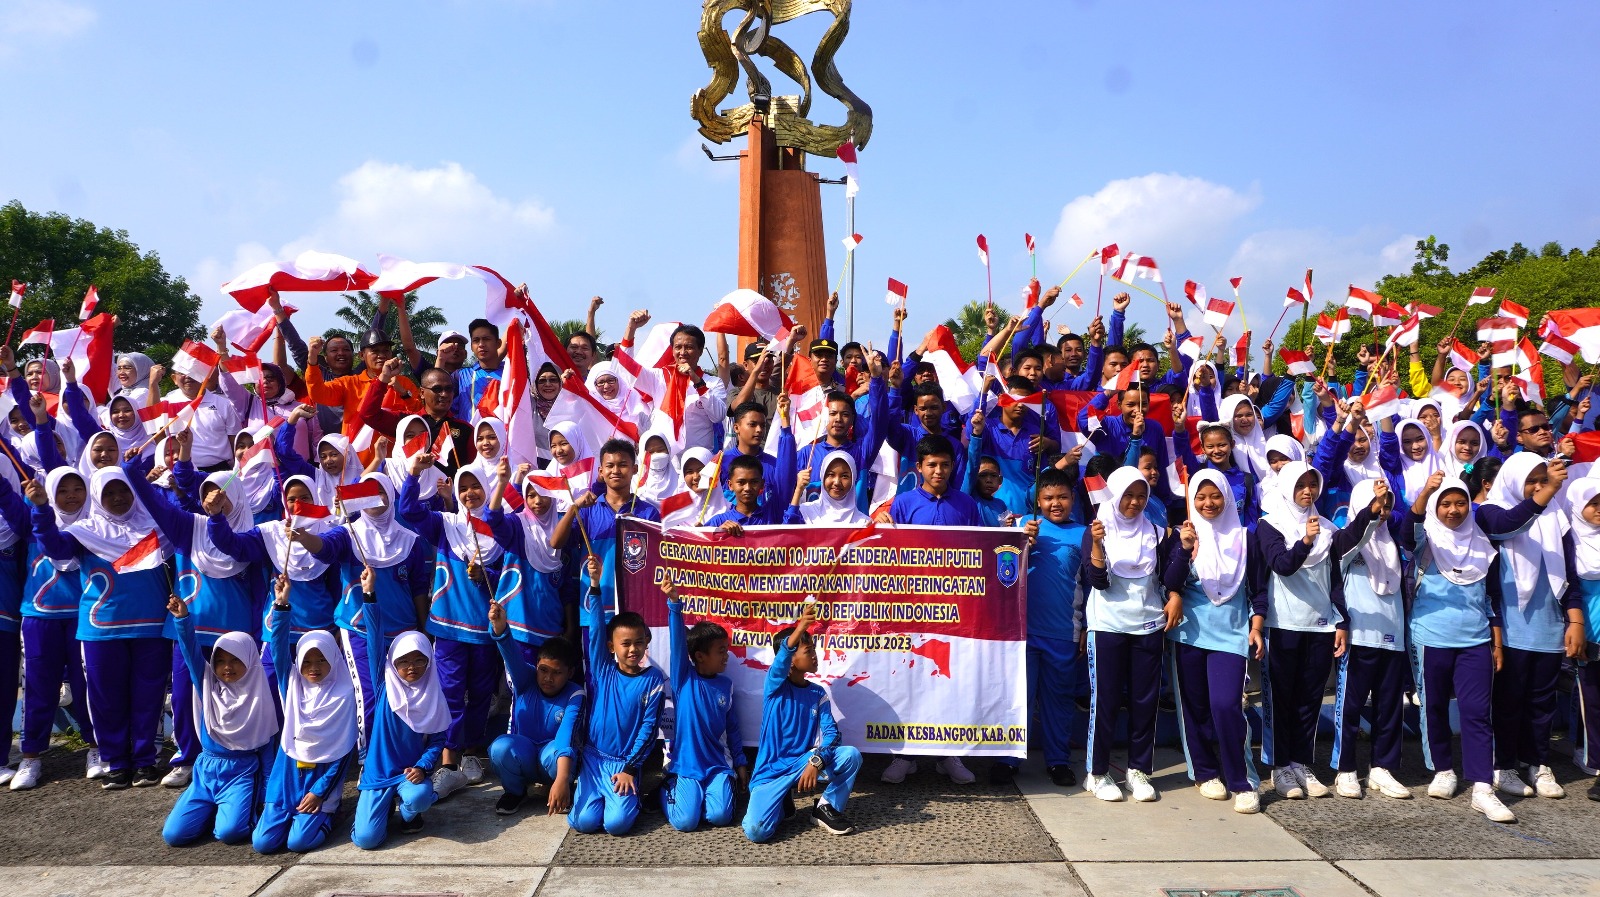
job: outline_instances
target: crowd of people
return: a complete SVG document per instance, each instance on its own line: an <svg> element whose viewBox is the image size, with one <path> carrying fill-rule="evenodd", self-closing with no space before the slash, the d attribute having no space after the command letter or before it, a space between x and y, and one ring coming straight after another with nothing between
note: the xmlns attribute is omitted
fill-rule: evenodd
<svg viewBox="0 0 1600 897"><path fill-rule="evenodd" d="M635 311L619 344L602 348L593 325L568 337L560 360L529 372L539 445L514 454L506 422L486 413L507 364L502 328L481 318L419 350L402 304L383 302L362 338L302 338L275 293L273 357L248 386L220 361L201 377L168 372L137 351L118 355L110 399L96 404L67 360L17 360L1 347L0 676L21 683L20 761L0 771L13 792L37 788L60 704L89 746L86 774L108 790L161 785L182 790L162 834L174 846L210 836L263 851L312 851L330 837L350 774L359 779L350 837L362 849L423 828L428 807L493 771L504 789L496 813L521 813L533 785L576 832L627 833L649 801L678 829L735 824L760 843L795 813L793 794L821 791L809 812L815 824L840 835L862 754L839 740L811 631L828 623L814 603L774 636L753 760L732 699L728 630L709 620L687 625L679 594L669 590L666 652L637 613L616 612L615 538L619 516L742 533L777 524L1019 527L1027 541L1027 707L1050 780L1074 787L1073 718L1087 697L1086 791L1103 800L1155 801L1153 746L1163 689L1175 700L1189 775L1203 795L1257 813L1261 795L1411 798L1400 763L1407 702L1418 704L1430 797L1452 799L1465 781L1473 808L1498 822L1515 819L1496 794L1561 798L1549 746L1562 676L1574 676L1583 708L1600 698L1600 477L1574 475L1575 440L1594 428L1590 375L1565 365L1566 395L1532 405L1503 371L1454 365L1447 340L1429 369L1414 345L1405 364L1382 343L1362 347L1356 370L1297 377L1273 375L1269 340L1259 369L1176 350L1191 339L1182 304L1168 304L1165 347L1124 343L1128 294L1079 332L1046 324L1060 290L1038 299L1008 321L991 312L986 343L970 367L934 331L908 353L896 307L886 349L836 340L833 300L814 340L798 326L782 344L753 341L734 362L727 341L687 324L671 328L658 396L639 390L635 338L651 316ZM582 390L622 425L606 440L556 413L563 391ZM1316 773L1318 720L1336 667L1332 789ZM800 441L794 354L823 416L814 436ZM1251 659L1261 674L1260 786L1244 695ZM651 798L640 794L670 700L664 779ZM1580 766L1600 767L1600 713L1582 713ZM1112 777L1113 729L1126 711L1126 780ZM507 732L488 731L497 691L511 695ZM976 779L959 756L935 762L958 785ZM169 694L175 752L161 765L163 708ZM881 778L901 783L918 760L896 755ZM990 779L1010 782L1023 757L992 762ZM20 689L0 689L0 717L10 726ZM193 411L177 421L148 413L175 404ZM388 335L388 314L399 315L400 352ZM237 348L213 332L219 360ZM1459 716L1459 774L1450 701Z"/></svg>

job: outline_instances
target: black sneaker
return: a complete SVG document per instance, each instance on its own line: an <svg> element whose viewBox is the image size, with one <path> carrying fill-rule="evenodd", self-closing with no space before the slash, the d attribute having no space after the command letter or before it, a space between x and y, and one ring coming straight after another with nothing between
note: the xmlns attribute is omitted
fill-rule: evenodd
<svg viewBox="0 0 1600 897"><path fill-rule="evenodd" d="M414 834L423 830L425 826L424 814L420 814L409 820L405 820L402 816L396 829L402 834Z"/></svg>
<svg viewBox="0 0 1600 897"><path fill-rule="evenodd" d="M1595 783L1587 790L1587 795L1590 800L1595 801L1600 801L1600 779L1597 779Z"/></svg>
<svg viewBox="0 0 1600 897"><path fill-rule="evenodd" d="M525 795L508 792L496 801L494 810L497 815L511 815L517 812L525 800Z"/></svg>
<svg viewBox="0 0 1600 897"><path fill-rule="evenodd" d="M786 821L792 818L796 815L796 810L792 793L786 793L785 797L782 803L781 821Z"/></svg>
<svg viewBox="0 0 1600 897"><path fill-rule="evenodd" d="M162 777L158 769L152 766L138 768L133 775L131 785L136 788L153 787L159 785Z"/></svg>
<svg viewBox="0 0 1600 897"><path fill-rule="evenodd" d="M854 831L854 827L844 815L830 806L821 804L820 799L813 805L813 818L817 825L831 834L838 835L848 835Z"/></svg>
<svg viewBox="0 0 1600 897"><path fill-rule="evenodd" d="M1053 784L1059 787L1069 787L1077 784L1077 779L1070 765L1061 764L1048 767L1047 772Z"/></svg>
<svg viewBox="0 0 1600 897"><path fill-rule="evenodd" d="M102 790L111 791L128 789L132 783L134 777L129 770L108 772L103 778L101 784Z"/></svg>
<svg viewBox="0 0 1600 897"><path fill-rule="evenodd" d="M989 772L989 783L995 785L1013 784L1017 769L1006 762L995 761L991 766Z"/></svg>

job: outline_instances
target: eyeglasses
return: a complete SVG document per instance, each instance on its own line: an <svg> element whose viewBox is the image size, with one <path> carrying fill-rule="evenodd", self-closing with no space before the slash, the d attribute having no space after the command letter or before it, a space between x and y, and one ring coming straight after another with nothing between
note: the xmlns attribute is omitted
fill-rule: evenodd
<svg viewBox="0 0 1600 897"><path fill-rule="evenodd" d="M1552 428L1548 421L1547 423L1530 426L1522 428L1522 432L1527 433L1538 433L1550 431Z"/></svg>
<svg viewBox="0 0 1600 897"><path fill-rule="evenodd" d="M543 376L536 379L536 384L541 386L550 385L559 386L561 382L560 378L552 376Z"/></svg>
<svg viewBox="0 0 1600 897"><path fill-rule="evenodd" d="M420 388L436 393L434 394L445 395L453 394L457 391L455 386L451 385L443 386L424 386Z"/></svg>
<svg viewBox="0 0 1600 897"><path fill-rule="evenodd" d="M393 661L393 665L398 669L402 668L411 669L425 669L428 665L430 661L426 658L409 659L405 658L398 658Z"/></svg>

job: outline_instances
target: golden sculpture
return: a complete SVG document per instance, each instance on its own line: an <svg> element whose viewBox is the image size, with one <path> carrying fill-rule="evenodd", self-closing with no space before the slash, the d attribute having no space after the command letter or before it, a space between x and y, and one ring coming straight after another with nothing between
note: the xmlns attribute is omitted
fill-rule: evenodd
<svg viewBox="0 0 1600 897"><path fill-rule="evenodd" d="M714 143L725 143L746 132L761 97L771 105L766 117L779 147L790 147L819 156L834 157L838 146L853 138L857 148L866 146L872 129L871 108L846 86L833 61L848 31L852 0L705 0L698 39L713 74L709 84L695 93L691 102L691 115L700 125L699 132ZM772 27L814 12L830 12L834 17L813 55L810 74L796 51L770 33ZM817 124L809 120L814 75L816 87L845 106L847 117L842 125ZM800 95L773 96L769 79L758 70L751 56L768 57L779 71L802 88ZM746 75L750 103L724 110L716 108L735 88L741 67ZM732 37L721 24L726 15L738 9L746 14Z"/></svg>

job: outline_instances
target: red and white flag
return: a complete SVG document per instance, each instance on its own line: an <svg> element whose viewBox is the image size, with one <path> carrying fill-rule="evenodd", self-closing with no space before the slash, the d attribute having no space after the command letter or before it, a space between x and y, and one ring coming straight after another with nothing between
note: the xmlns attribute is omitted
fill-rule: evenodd
<svg viewBox="0 0 1600 897"><path fill-rule="evenodd" d="M1427 320L1435 317L1442 313L1442 308L1414 302L1406 304L1405 308L1408 314L1414 315L1421 320Z"/></svg>
<svg viewBox="0 0 1600 897"><path fill-rule="evenodd" d="M1575 343L1557 334L1551 334L1546 337L1540 348L1540 353L1557 360L1562 365L1571 364L1574 358L1580 354L1580 347Z"/></svg>
<svg viewBox="0 0 1600 897"><path fill-rule="evenodd" d="M532 488L540 495L564 502L570 502L572 496L567 480L558 475L530 474L525 481L525 488Z"/></svg>
<svg viewBox="0 0 1600 897"><path fill-rule="evenodd" d="M1331 345L1340 341L1349 332L1351 325L1348 309L1341 307L1331 315L1324 313L1319 315L1316 327L1314 332L1317 339L1325 345Z"/></svg>
<svg viewBox="0 0 1600 897"><path fill-rule="evenodd" d="M1120 253L1118 245L1114 243L1102 248L1099 253L1101 272L1102 277L1108 273L1108 268L1111 262L1119 257Z"/></svg>
<svg viewBox="0 0 1600 897"><path fill-rule="evenodd" d="M158 530L153 529L126 551L112 562L113 570L118 573L151 570L160 566L164 561L160 540L160 534Z"/></svg>
<svg viewBox="0 0 1600 897"><path fill-rule="evenodd" d="M336 492L343 514L348 517L366 509L384 506L385 499L381 485L375 480L365 479L356 483L337 486Z"/></svg>
<svg viewBox="0 0 1600 897"><path fill-rule="evenodd" d="M1514 363L1517 344L1517 328L1514 321L1504 318L1497 317L1478 320L1478 341L1490 344L1492 354L1491 365L1496 368L1507 367Z"/></svg>
<svg viewBox="0 0 1600 897"><path fill-rule="evenodd" d="M287 519L288 525L292 528L302 528L315 520L328 518L331 514L329 508L307 501L295 501L290 503Z"/></svg>
<svg viewBox="0 0 1600 897"><path fill-rule="evenodd" d="M9 299L9 304L15 309L20 309L27 285L21 281L13 280L12 287Z"/></svg>
<svg viewBox="0 0 1600 897"><path fill-rule="evenodd" d="M1142 277L1158 283L1162 283L1162 277L1156 261L1152 257L1140 256L1130 252L1123 256L1118 268L1112 275L1113 279L1127 283L1131 283L1135 279Z"/></svg>
<svg viewBox="0 0 1600 897"><path fill-rule="evenodd" d="M92 284L88 289L81 303L79 317L79 321L86 321L94 314L98 301L98 295L97 288Z"/></svg>
<svg viewBox="0 0 1600 897"><path fill-rule="evenodd" d="M1113 499L1114 495L1103 477L1095 475L1090 475L1083 478L1083 484L1091 503L1098 505Z"/></svg>
<svg viewBox="0 0 1600 897"><path fill-rule="evenodd" d="M259 386L262 378L262 367L259 358L255 353L251 352L241 356L230 356L223 361L223 369L232 375L235 381L240 384L254 384Z"/></svg>
<svg viewBox="0 0 1600 897"><path fill-rule="evenodd" d="M1229 281L1237 301L1239 298L1239 291L1242 281L1242 276L1229 278Z"/></svg>
<svg viewBox="0 0 1600 897"><path fill-rule="evenodd" d="M1496 293L1496 289L1491 287L1476 287L1473 291L1467 303L1469 306L1474 305L1486 304L1493 301Z"/></svg>
<svg viewBox="0 0 1600 897"><path fill-rule="evenodd" d="M869 520L866 526L853 530L846 536L840 552L860 544L876 536L876 530L880 524L875 520ZM882 524L886 528L892 528L891 524Z"/></svg>
<svg viewBox="0 0 1600 897"><path fill-rule="evenodd" d="M1082 297L1076 293L1072 293L1069 299L1077 309L1082 309L1084 306L1084 301Z"/></svg>
<svg viewBox="0 0 1600 897"><path fill-rule="evenodd" d="M1536 348L1530 339L1525 337L1520 340L1517 350L1517 369L1512 381L1517 383L1525 401L1537 403L1543 405L1546 400L1543 366Z"/></svg>
<svg viewBox="0 0 1600 897"><path fill-rule="evenodd" d="M174 373L182 374L196 380L204 380L217 365L221 358L215 350L203 344L187 339L174 356L171 367Z"/></svg>
<svg viewBox="0 0 1600 897"><path fill-rule="evenodd" d="M854 197L859 191L859 184L857 164L858 160L857 149L852 140L848 140L836 150L836 157L844 164L846 172L846 191L847 197Z"/></svg>
<svg viewBox="0 0 1600 897"><path fill-rule="evenodd" d="M1286 349L1280 349L1279 358L1285 363L1288 373L1292 376L1300 376L1313 374L1316 368L1306 352Z"/></svg>
<svg viewBox="0 0 1600 897"><path fill-rule="evenodd" d="M424 452L428 451L432 436L425 430L403 444L402 453L407 461Z"/></svg>
<svg viewBox="0 0 1600 897"><path fill-rule="evenodd" d="M1407 347L1416 345L1420 336L1420 318L1414 315L1409 317L1391 332L1388 342L1390 347Z"/></svg>
<svg viewBox="0 0 1600 897"><path fill-rule="evenodd" d="M94 399L95 404L102 404L109 400L109 391L115 363L114 338L114 322L111 314L97 313L77 327L51 331L48 342L50 354L58 360L72 358L76 369L78 382Z"/></svg>
<svg viewBox="0 0 1600 897"><path fill-rule="evenodd" d="M429 450L436 460L442 460L448 455L455 455L454 441L451 428L447 423L441 425L437 438L433 442Z"/></svg>
<svg viewBox="0 0 1600 897"><path fill-rule="evenodd" d="M1553 332L1578 346L1585 361L1592 364L1600 362L1600 308L1580 308L1576 309L1549 311L1546 316L1546 338Z"/></svg>
<svg viewBox="0 0 1600 897"><path fill-rule="evenodd" d="M1383 297L1375 292L1355 287L1352 283L1348 288L1348 293L1345 306L1353 315L1369 320L1373 317L1373 310L1384 303Z"/></svg>
<svg viewBox="0 0 1600 897"><path fill-rule="evenodd" d="M1383 383L1373 389L1363 400L1363 406L1367 411L1367 416L1374 420L1379 420L1397 415L1401 412L1401 402L1394 384Z"/></svg>
<svg viewBox="0 0 1600 897"><path fill-rule="evenodd" d="M23 332L18 342L18 346L33 344L49 346L51 342L51 336L53 332L53 319L46 319L41 321L33 327Z"/></svg>
<svg viewBox="0 0 1600 897"><path fill-rule="evenodd" d="M903 305L906 301L908 293L908 286L905 284L893 278L888 278L887 284L886 303L890 305Z"/></svg>
<svg viewBox="0 0 1600 897"><path fill-rule="evenodd" d="M663 528L669 528L694 525L697 500L693 492L686 489L661 499L659 503L659 507Z"/></svg>
<svg viewBox="0 0 1600 897"><path fill-rule="evenodd" d="M1241 368L1248 367L1249 359L1249 346L1245 335L1241 335L1239 339L1234 344L1232 352L1233 358L1233 366Z"/></svg>
<svg viewBox="0 0 1600 897"><path fill-rule="evenodd" d="M1113 377L1102 382L1102 390L1120 392L1130 389L1139 376L1139 366L1129 362ZM1006 396L1001 396L1003 408Z"/></svg>
<svg viewBox="0 0 1600 897"><path fill-rule="evenodd" d="M963 417L972 413L982 389L982 377L973 365L963 358L952 332L942 324L934 329L934 348L924 354L921 359L933 366L945 397ZM800 443L798 433L795 440Z"/></svg>
<svg viewBox="0 0 1600 897"><path fill-rule="evenodd" d="M863 240L862 234L851 234L846 236L842 240L843 244L847 252L852 252L860 245Z"/></svg>
<svg viewBox="0 0 1600 897"><path fill-rule="evenodd" d="M1297 288L1291 287L1286 290L1286 298L1284 304L1285 308L1308 303L1307 297Z"/></svg>
<svg viewBox="0 0 1600 897"><path fill-rule="evenodd" d="M168 412L172 417L172 424L168 429L169 433L177 433L187 429L191 425L206 394L203 390L188 402L165 402Z"/></svg>
<svg viewBox="0 0 1600 897"><path fill-rule="evenodd" d="M1180 354L1194 361L1198 360L1203 351L1203 338L1199 336L1192 336L1187 338L1177 347Z"/></svg>
<svg viewBox="0 0 1600 897"><path fill-rule="evenodd" d="M255 266L222 285L222 291L233 297L241 306L253 312L259 310L265 303L271 291L286 292L342 292L369 289L379 277L354 259L331 253L307 250L290 262L270 262Z"/></svg>
<svg viewBox="0 0 1600 897"><path fill-rule="evenodd" d="M1452 346L1450 356L1453 367L1470 375L1474 372L1481 359L1477 352L1462 343L1458 339L1452 338Z"/></svg>
<svg viewBox="0 0 1600 897"><path fill-rule="evenodd" d="M737 289L723 297L705 320L702 329L709 332L771 341L778 338L780 332L792 330L794 323L773 301L751 289Z"/></svg>
<svg viewBox="0 0 1600 897"><path fill-rule="evenodd" d="M1498 316L1515 321L1518 329L1526 327L1529 319L1529 310L1523 306L1508 299L1501 301Z"/></svg>
<svg viewBox="0 0 1600 897"><path fill-rule="evenodd" d="M275 331L277 324L275 314L270 307L264 306L255 312L237 309L224 313L213 326L221 329L225 340L238 351L248 353L258 353ZM283 307L286 315L291 315L298 309L286 303Z"/></svg>
<svg viewBox="0 0 1600 897"><path fill-rule="evenodd" d="M1372 308L1370 318L1373 327L1387 326L1391 327L1400 325L1406 313L1402 307L1385 302Z"/></svg>
<svg viewBox="0 0 1600 897"><path fill-rule="evenodd" d="M1204 286L1193 280L1186 280L1184 288L1185 295L1193 306L1203 309L1207 307L1209 298Z"/></svg>
<svg viewBox="0 0 1600 897"><path fill-rule="evenodd" d="M1025 233L1025 242L1027 250L1032 256L1036 251L1036 246L1034 236L1028 233Z"/></svg>
<svg viewBox="0 0 1600 897"><path fill-rule="evenodd" d="M1020 406L1026 410L1030 410L1042 416L1044 399L1042 391L1037 391L1030 394L1020 395L1009 392L1001 394L998 398L997 407L1006 408ZM1130 369L1135 366L1129 365Z"/></svg>
<svg viewBox="0 0 1600 897"><path fill-rule="evenodd" d="M989 266L988 246L985 235L979 234L976 239L980 261L985 267Z"/></svg>
<svg viewBox="0 0 1600 897"><path fill-rule="evenodd" d="M1224 328L1236 307L1237 303L1213 297L1208 300L1203 316L1206 323L1219 331Z"/></svg>
<svg viewBox="0 0 1600 897"><path fill-rule="evenodd" d="M1314 300L1314 293L1312 285L1313 281L1313 270L1309 268L1305 271L1304 286L1304 291L1305 301L1309 302Z"/></svg>
<svg viewBox="0 0 1600 897"><path fill-rule="evenodd" d="M524 462L533 463L538 459L538 427L534 405L529 399L532 381L523 329L520 321L513 321L505 331L504 354L501 380L491 382L495 400L479 410L499 420L506 426L506 452L513 466ZM485 400L489 395L489 390L485 391Z"/></svg>
<svg viewBox="0 0 1600 897"><path fill-rule="evenodd" d="M263 428L269 430L268 434L264 436L258 433L254 435L254 441L244 452L241 459L240 470L245 471L261 464L277 465L270 428Z"/></svg>

